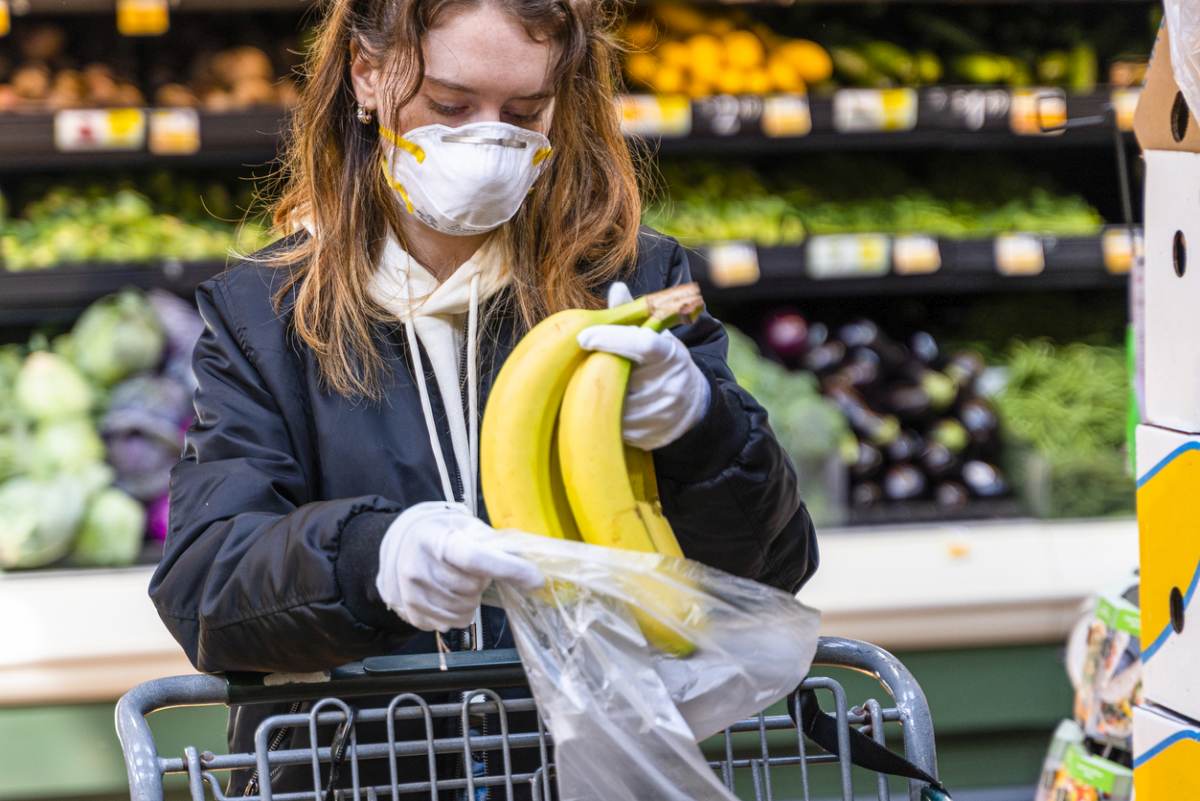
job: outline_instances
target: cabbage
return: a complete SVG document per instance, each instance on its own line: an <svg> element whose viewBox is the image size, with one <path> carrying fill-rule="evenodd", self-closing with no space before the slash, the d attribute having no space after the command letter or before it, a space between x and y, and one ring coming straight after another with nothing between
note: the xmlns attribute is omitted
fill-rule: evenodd
<svg viewBox="0 0 1200 801"><path fill-rule="evenodd" d="M92 406L94 398L91 387L77 369L60 356L46 352L36 352L27 358L16 378L15 397L19 410L29 417L39 421L84 416Z"/></svg>
<svg viewBox="0 0 1200 801"><path fill-rule="evenodd" d="M81 528L69 560L76 565L92 567L112 567L128 565L136 561L143 541L147 515L141 504L119 489L109 488L96 495L88 506Z"/></svg>
<svg viewBox="0 0 1200 801"><path fill-rule="evenodd" d="M153 310L142 295L135 291L128 291L99 300L87 309L73 328L71 336L75 364L91 378L104 386L111 386L129 375L154 368L162 359L165 342L163 330Z"/></svg>
<svg viewBox="0 0 1200 801"><path fill-rule="evenodd" d="M41 567L58 561L70 551L76 532L83 518L87 495L84 483L61 477L57 479L41 481L29 478L17 478L0 485L0 569Z"/></svg>
<svg viewBox="0 0 1200 801"><path fill-rule="evenodd" d="M77 472L91 465L103 462L105 458L105 447L90 418L70 418L41 423L35 431L30 461L30 471L36 475L49 476L65 472Z"/></svg>

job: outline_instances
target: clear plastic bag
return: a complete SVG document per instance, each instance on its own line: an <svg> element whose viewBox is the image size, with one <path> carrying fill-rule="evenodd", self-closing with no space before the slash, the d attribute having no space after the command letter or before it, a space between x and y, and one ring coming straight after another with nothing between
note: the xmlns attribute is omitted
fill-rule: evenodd
<svg viewBox="0 0 1200 801"><path fill-rule="evenodd" d="M696 743L784 698L805 679L817 646L819 615L788 594L687 560L617 550L511 532L499 532L501 546L536 563L548 579L545 590L529 594L499 582L484 601L505 608L535 698L555 741L557 777L560 801L716 801L736 801L706 762ZM675 658L647 641L686 641L691 655Z"/></svg>
<svg viewBox="0 0 1200 801"><path fill-rule="evenodd" d="M1193 0L1165 0L1164 4L1174 77L1190 109L1200 115L1200 5Z"/></svg>

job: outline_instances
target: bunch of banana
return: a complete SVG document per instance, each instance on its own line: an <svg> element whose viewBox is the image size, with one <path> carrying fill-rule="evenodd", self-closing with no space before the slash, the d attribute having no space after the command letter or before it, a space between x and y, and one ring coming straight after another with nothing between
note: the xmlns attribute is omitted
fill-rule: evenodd
<svg viewBox="0 0 1200 801"><path fill-rule="evenodd" d="M583 329L598 324L644 325L657 331L696 317L704 306L697 286L692 283L649 295L610 310L565 310L546 319L523 337L498 374L483 417L480 459L482 487L492 525L553 537L578 540L589 544L678 557L683 555L659 502L652 458L648 453L624 446L621 431L622 410L632 364L626 359L606 353L587 353L576 340ZM643 610L633 610L649 643L676 656L688 656L695 646L675 630L700 623L684 599L662 596L661 592L640 594L650 599ZM657 621L667 615L679 625L670 629Z"/></svg>

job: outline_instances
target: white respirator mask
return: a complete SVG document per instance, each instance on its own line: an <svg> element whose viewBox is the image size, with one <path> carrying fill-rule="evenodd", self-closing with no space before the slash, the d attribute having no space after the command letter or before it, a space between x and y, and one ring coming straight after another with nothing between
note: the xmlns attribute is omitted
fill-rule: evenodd
<svg viewBox="0 0 1200 801"><path fill-rule="evenodd" d="M501 226L515 215L544 169L552 150L549 140L540 133L501 122L479 122L453 128L440 124L419 127L401 136L381 125L380 132L384 142L383 170L390 186L396 191L406 210L431 228L447 234L462 236L489 232Z"/></svg>

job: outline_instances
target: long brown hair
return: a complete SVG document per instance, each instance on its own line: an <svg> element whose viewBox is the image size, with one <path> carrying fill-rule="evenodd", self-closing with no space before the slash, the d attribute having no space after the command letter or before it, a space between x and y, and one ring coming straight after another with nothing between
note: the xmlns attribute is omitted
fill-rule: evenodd
<svg viewBox="0 0 1200 801"><path fill-rule="evenodd" d="M595 289L627 269L635 260L641 205L633 159L621 132L614 100L619 80L618 50L613 31L618 10L612 0L328 0L307 60L305 81L283 165L283 188L273 216L281 232L294 232L304 220L316 235L295 238L266 260L288 270L289 277L275 299L279 306L295 291L292 319L295 334L315 353L325 385L341 395L377 398L387 369L375 334L388 315L369 300L368 288L380 245L389 227L399 235L399 206L379 167L380 143L376 129L359 123L350 77L352 44L372 54L389 54L384 86L400 88L400 106L415 97L423 77L422 37L452 11L492 1L514 16L535 39L555 43L559 55L555 76L556 103L550 136L556 155L515 218L501 230L512 280L511 300L519 320L527 328L554 311L599 305Z"/></svg>

